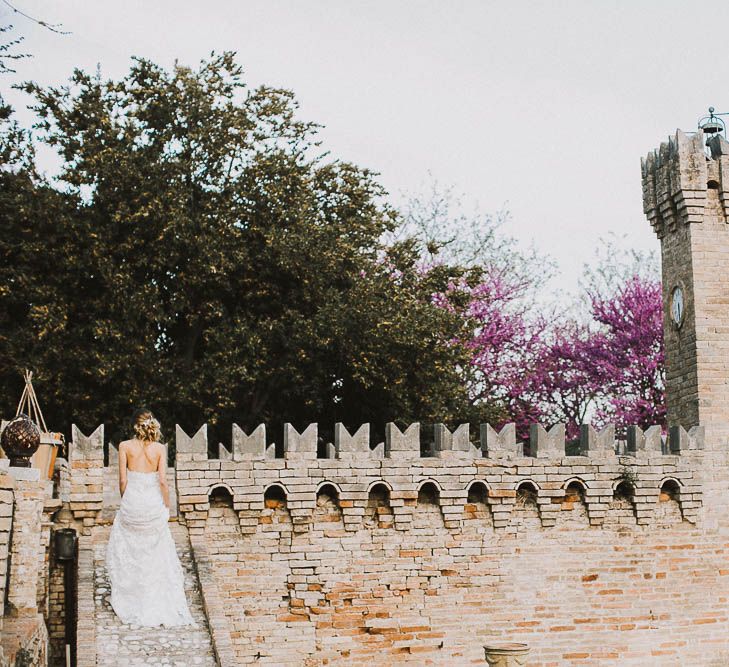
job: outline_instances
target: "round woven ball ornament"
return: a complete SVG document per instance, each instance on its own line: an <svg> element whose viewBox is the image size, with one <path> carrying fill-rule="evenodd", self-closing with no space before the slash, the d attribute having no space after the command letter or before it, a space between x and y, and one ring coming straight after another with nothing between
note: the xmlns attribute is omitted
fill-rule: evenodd
<svg viewBox="0 0 729 667"><path fill-rule="evenodd" d="M26 415L21 413L8 423L2 433L0 444L10 460L10 465L17 467L30 467L30 459L40 445L40 431L34 422Z"/></svg>

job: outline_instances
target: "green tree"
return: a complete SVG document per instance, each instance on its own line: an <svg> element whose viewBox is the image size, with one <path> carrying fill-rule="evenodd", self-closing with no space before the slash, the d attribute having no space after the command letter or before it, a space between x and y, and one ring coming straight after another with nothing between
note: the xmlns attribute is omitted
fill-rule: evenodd
<svg viewBox="0 0 729 667"><path fill-rule="evenodd" d="M38 136L63 158L56 188L36 176L31 165L4 166L0 213L9 223L0 243L0 311L4 313L0 341L0 383L11 388L20 367L33 367L52 423L65 427L72 420L88 428L104 420L118 438L134 405L151 404L168 428L176 421L191 430L204 421L227 428L233 420L243 425L342 421L350 426L363 421L458 420L471 411L459 371L467 357L454 340L465 322L433 306L430 296L463 270L444 266L424 275L419 270L419 253L411 240L385 246L381 241L398 223L373 172L327 157L319 145L316 125L300 121L292 93L270 88L248 89L232 54L213 55L195 70L177 64L170 72L139 58L124 79L110 82L77 70L67 86L53 89L27 83L24 89L34 97ZM3 396L3 413L10 411L13 397Z"/></svg>

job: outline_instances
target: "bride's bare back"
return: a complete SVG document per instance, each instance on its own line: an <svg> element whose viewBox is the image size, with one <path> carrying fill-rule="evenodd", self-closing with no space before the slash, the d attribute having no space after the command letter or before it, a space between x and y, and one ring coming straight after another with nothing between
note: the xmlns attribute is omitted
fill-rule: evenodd
<svg viewBox="0 0 729 667"><path fill-rule="evenodd" d="M126 467L130 470L137 472L156 472L159 468L160 458L165 447L157 442L143 444L142 442L136 439L120 442L119 451L120 456L124 450L126 461Z"/></svg>
<svg viewBox="0 0 729 667"><path fill-rule="evenodd" d="M120 492L123 496L127 482L127 471L145 473L158 473L160 485L165 505L169 506L169 495L166 474L166 448L161 443L155 442L144 443L136 438L119 443L119 476Z"/></svg>

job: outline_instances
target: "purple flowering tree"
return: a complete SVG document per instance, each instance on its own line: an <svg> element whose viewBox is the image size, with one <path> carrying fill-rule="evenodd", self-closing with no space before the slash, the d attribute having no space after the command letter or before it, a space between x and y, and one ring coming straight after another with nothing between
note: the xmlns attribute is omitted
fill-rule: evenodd
<svg viewBox="0 0 729 667"><path fill-rule="evenodd" d="M400 235L414 239L421 250L421 279L425 281L436 272L452 276L431 294L432 304L463 319L462 331L453 334L452 344L466 349L468 362L460 369L473 407L489 406L488 414L497 416L496 425L515 421L519 438L526 439L530 423L566 423L569 438L577 436L580 424L587 422L599 427L613 421L621 432L631 423L644 427L654 424L665 425L665 376L662 325L661 287L654 256L628 249L619 237L604 238L584 272L582 293L587 297L580 312L570 317L549 316L534 298L539 284L549 278L554 268L535 252L521 254L514 240L503 234L502 226L509 216L468 215L450 190L442 190L435 184L427 198L411 200Z"/></svg>
<svg viewBox="0 0 729 667"><path fill-rule="evenodd" d="M665 362L662 331L661 285L657 280L636 275L602 290L595 290L589 293L589 321L566 320L549 328L542 317L534 316L522 298L525 286L493 271L472 287L465 279L450 283L447 290L433 295L433 303L451 312L459 311L470 323L470 337L456 341L469 349L470 367L463 369L473 403L489 402L501 405L502 422L515 421L520 438L526 438L529 424L539 421L547 426L561 422L566 424L568 437L576 437L581 423L589 422L599 427L613 421L622 433L628 425L635 424L644 428L653 424L665 425Z"/></svg>
<svg viewBox="0 0 729 667"><path fill-rule="evenodd" d="M663 343L662 299L660 282L635 275L630 278L612 294L590 294L593 318L601 327L589 338L588 353L592 360L592 374L595 384L601 384L600 399L594 416L599 423L614 422L621 428L634 424L644 427L657 424L665 426L666 418L665 393L665 355Z"/></svg>

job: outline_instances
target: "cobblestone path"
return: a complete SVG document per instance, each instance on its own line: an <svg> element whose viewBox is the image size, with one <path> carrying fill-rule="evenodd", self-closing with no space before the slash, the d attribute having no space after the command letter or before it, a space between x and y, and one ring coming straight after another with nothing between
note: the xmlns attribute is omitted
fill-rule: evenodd
<svg viewBox="0 0 729 667"><path fill-rule="evenodd" d="M194 572L188 535L185 527L172 521L170 526L185 574L185 589L191 612L197 623L198 627L162 628L143 628L132 625L123 625L114 613L109 603L110 589L105 564L105 550L111 526L98 527L94 537L94 593L96 628L97 665L105 667L137 667L151 665L166 665L184 667L202 666L215 667L216 663L204 614L197 578Z"/></svg>

